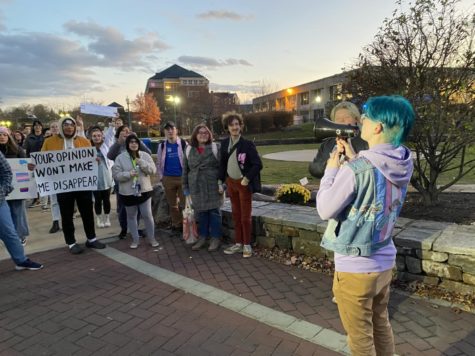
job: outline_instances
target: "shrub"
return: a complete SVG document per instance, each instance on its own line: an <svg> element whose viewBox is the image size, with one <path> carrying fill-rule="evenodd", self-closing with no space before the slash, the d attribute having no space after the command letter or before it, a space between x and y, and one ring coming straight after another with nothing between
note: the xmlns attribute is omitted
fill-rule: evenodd
<svg viewBox="0 0 475 356"><path fill-rule="evenodd" d="M293 204L300 204L302 205L308 202L311 196L310 191L303 186L299 184L283 184L276 190L275 196L279 202Z"/></svg>
<svg viewBox="0 0 475 356"><path fill-rule="evenodd" d="M271 113L273 114L273 125L277 128L279 129L290 126L293 124L293 117L292 113L289 112L279 111Z"/></svg>

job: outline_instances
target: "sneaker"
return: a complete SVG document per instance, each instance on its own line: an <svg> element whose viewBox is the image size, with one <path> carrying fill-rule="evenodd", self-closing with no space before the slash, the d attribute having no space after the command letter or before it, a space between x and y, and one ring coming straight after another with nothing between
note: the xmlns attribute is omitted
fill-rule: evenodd
<svg viewBox="0 0 475 356"><path fill-rule="evenodd" d="M139 245L139 243L137 242L133 242L130 244L130 248L133 249L137 249Z"/></svg>
<svg viewBox="0 0 475 356"><path fill-rule="evenodd" d="M21 238L20 237L21 243L24 247L27 243L27 239L25 238Z"/></svg>
<svg viewBox="0 0 475 356"><path fill-rule="evenodd" d="M154 247L158 247L159 245L159 244L156 240L155 238L151 239L148 239L151 246Z"/></svg>
<svg viewBox="0 0 475 356"><path fill-rule="evenodd" d="M211 242L208 249L209 252L213 252L219 250L220 244L220 239L218 238L211 238Z"/></svg>
<svg viewBox="0 0 475 356"><path fill-rule="evenodd" d="M73 245L73 246L69 248L71 254L82 254L80 253L84 252L84 250L80 245L76 244Z"/></svg>
<svg viewBox="0 0 475 356"><path fill-rule="evenodd" d="M118 238L121 239L125 239L127 236L127 231L123 230L120 230L122 231L118 234Z"/></svg>
<svg viewBox="0 0 475 356"><path fill-rule="evenodd" d="M44 267L43 265L32 261L28 258L24 261L24 262L18 265L16 265L15 269L20 271L21 270L30 270L34 271L35 270L39 270L43 268Z"/></svg>
<svg viewBox="0 0 475 356"><path fill-rule="evenodd" d="M59 223L58 221L53 221L53 224L49 231L50 234L58 232L60 230Z"/></svg>
<svg viewBox="0 0 475 356"><path fill-rule="evenodd" d="M252 257L252 247L249 245L244 245L243 250L243 257L246 258Z"/></svg>
<svg viewBox="0 0 475 356"><path fill-rule="evenodd" d="M332 303L337 304L337 300L336 297L332 297Z"/></svg>
<svg viewBox="0 0 475 356"><path fill-rule="evenodd" d="M111 225L110 218L109 214L105 214L104 216L103 214L103 221L104 227L110 227Z"/></svg>
<svg viewBox="0 0 475 356"><path fill-rule="evenodd" d="M96 240L92 242L88 241L86 242L85 246L89 248L98 249L103 249L107 246L106 245L97 240Z"/></svg>
<svg viewBox="0 0 475 356"><path fill-rule="evenodd" d="M242 244L235 244L225 249L224 252L226 254L231 255L235 253L241 253L243 250Z"/></svg>
<svg viewBox="0 0 475 356"><path fill-rule="evenodd" d="M99 228L104 228L104 224L102 219L102 215L97 215L96 218L96 226Z"/></svg>
<svg viewBox="0 0 475 356"><path fill-rule="evenodd" d="M192 246L192 250L194 251L198 251L199 250L206 245L207 242L205 238L201 238Z"/></svg>

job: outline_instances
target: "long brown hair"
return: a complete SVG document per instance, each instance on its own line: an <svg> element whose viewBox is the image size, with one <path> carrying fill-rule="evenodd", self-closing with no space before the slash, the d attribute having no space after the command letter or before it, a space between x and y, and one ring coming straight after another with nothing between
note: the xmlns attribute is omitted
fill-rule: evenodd
<svg viewBox="0 0 475 356"><path fill-rule="evenodd" d="M12 137L10 133L7 133L7 143L5 144L6 148L5 154L18 156L16 155L18 155L20 151L20 147L19 146L16 142L16 140Z"/></svg>
<svg viewBox="0 0 475 356"><path fill-rule="evenodd" d="M199 141L198 143L197 137L199 130L203 128L207 130L209 134L208 136L208 140L206 143L207 146L213 142L213 135L209 128L204 124L198 124L194 129L191 136L190 143L191 141L191 146L196 147L200 146L199 145Z"/></svg>

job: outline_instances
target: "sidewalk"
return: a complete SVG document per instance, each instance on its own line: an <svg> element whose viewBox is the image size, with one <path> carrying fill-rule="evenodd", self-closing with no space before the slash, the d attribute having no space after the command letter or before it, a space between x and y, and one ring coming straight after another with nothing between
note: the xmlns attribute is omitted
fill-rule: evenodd
<svg viewBox="0 0 475 356"><path fill-rule="evenodd" d="M156 231L161 247L154 249L144 243L136 250L129 250L128 241L111 239L107 249L87 252L75 257L67 252L61 234L49 235L50 215L34 209L29 212L33 232L27 247L28 254L45 249L31 257L47 265L44 270L36 272L14 272L11 260L0 261L0 355L107 354L129 355L133 354L186 355L331 355L345 352L343 331L335 305L331 301L331 277L282 265L260 258L243 259L239 256L227 256L222 253L193 252L176 237L163 230ZM391 297L390 312L399 355L475 355L475 315L457 311L393 293ZM115 228L97 230L99 237L110 236L119 231ZM79 242L84 240L80 220L75 219Z"/></svg>

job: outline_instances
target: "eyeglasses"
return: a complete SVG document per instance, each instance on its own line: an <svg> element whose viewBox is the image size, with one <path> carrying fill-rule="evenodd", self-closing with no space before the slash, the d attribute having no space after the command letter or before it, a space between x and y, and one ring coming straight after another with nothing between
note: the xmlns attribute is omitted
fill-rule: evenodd
<svg viewBox="0 0 475 356"><path fill-rule="evenodd" d="M72 123L63 123L63 127L73 127L76 126Z"/></svg>

